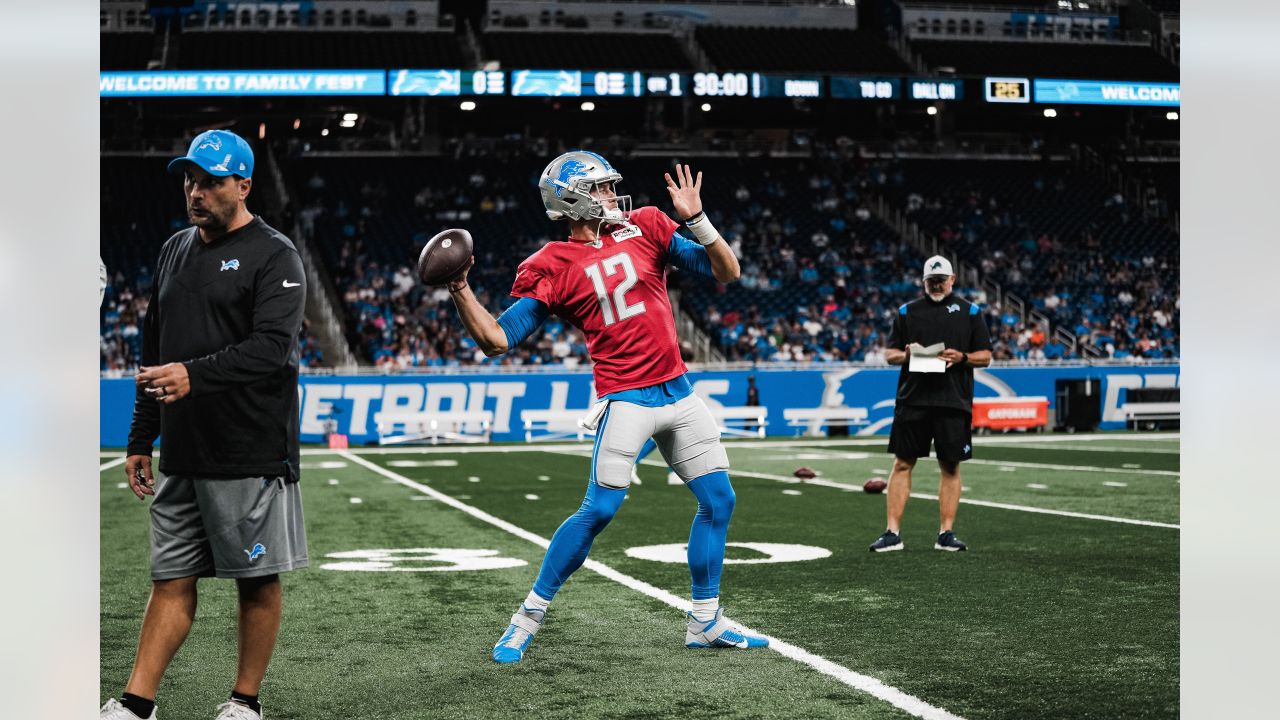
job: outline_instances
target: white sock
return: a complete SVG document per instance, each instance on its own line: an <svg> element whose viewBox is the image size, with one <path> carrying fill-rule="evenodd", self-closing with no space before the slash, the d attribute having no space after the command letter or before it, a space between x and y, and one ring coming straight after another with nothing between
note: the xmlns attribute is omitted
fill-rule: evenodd
<svg viewBox="0 0 1280 720"><path fill-rule="evenodd" d="M704 600L692 599L692 612L694 619L703 622L709 622L714 619L716 611L719 606L719 596Z"/></svg>
<svg viewBox="0 0 1280 720"><path fill-rule="evenodd" d="M545 611L548 609L550 601L539 596L534 592L532 590L524 601L524 606L533 609Z"/></svg>

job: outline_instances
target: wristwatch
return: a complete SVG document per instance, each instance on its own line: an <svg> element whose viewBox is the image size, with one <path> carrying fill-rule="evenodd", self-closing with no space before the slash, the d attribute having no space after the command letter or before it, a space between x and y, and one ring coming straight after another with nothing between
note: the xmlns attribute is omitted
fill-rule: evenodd
<svg viewBox="0 0 1280 720"><path fill-rule="evenodd" d="M968 357L967 353L962 352L962 359L961 363L966 365L968 361Z"/></svg>

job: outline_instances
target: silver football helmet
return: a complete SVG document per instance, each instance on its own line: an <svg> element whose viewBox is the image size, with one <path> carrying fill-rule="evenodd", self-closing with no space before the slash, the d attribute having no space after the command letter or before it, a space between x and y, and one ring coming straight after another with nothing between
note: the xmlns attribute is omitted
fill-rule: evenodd
<svg viewBox="0 0 1280 720"><path fill-rule="evenodd" d="M608 182L619 183L623 178L603 157L595 153L581 150L574 150L560 155L549 163L542 173L538 185L548 217L553 220L568 218L575 220L599 220L616 223L624 223L631 210L631 199L629 195L616 195L616 208L606 208L603 202L590 194L597 184Z"/></svg>

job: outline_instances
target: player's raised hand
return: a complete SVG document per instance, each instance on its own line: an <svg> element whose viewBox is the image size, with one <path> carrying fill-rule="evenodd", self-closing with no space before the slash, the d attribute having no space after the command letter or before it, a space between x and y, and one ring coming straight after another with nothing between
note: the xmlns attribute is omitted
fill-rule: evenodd
<svg viewBox="0 0 1280 720"><path fill-rule="evenodd" d="M701 170L697 173L696 180L688 165L681 165L677 164L675 168L677 178L673 179L671 173L664 173L668 191L671 196L674 207L681 220L688 220L702 212L702 205L700 197L702 178Z"/></svg>

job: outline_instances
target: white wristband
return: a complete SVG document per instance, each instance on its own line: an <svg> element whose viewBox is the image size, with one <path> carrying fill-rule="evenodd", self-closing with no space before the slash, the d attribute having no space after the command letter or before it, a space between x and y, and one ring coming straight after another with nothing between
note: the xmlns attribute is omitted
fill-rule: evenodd
<svg viewBox="0 0 1280 720"><path fill-rule="evenodd" d="M720 236L717 230L711 223L708 216L703 212L699 218L687 224L687 226L694 235L696 240L703 246L708 246L713 244L718 240Z"/></svg>

